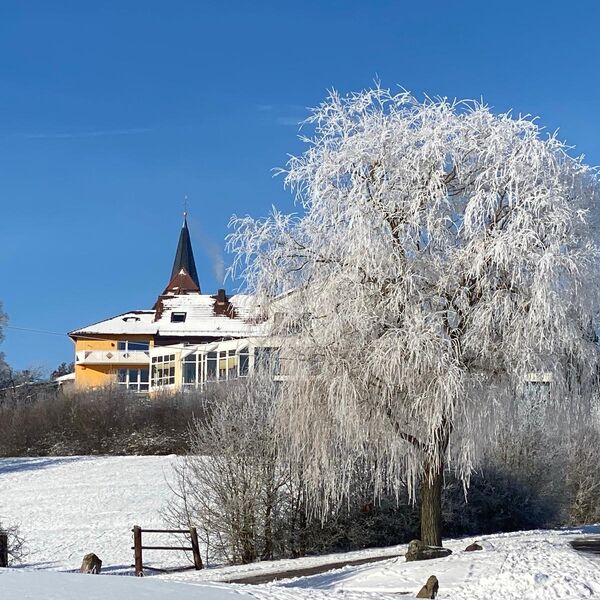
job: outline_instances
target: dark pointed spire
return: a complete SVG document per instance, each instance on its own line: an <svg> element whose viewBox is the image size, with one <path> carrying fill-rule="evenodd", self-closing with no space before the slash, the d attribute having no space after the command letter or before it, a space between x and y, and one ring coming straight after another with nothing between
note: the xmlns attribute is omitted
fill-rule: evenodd
<svg viewBox="0 0 600 600"><path fill-rule="evenodd" d="M195 263L187 222L187 212L184 212L184 220L179 239L171 275L171 280L183 270L192 280L200 291L200 285Z"/></svg>

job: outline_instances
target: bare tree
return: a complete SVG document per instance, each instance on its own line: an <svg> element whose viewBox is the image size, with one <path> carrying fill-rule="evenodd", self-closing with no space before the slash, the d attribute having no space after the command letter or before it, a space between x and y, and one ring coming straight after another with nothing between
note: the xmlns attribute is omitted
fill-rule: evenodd
<svg viewBox="0 0 600 600"><path fill-rule="evenodd" d="M300 214L288 215L275 211L265 220L234 216L228 246L236 254L233 271L273 314L272 335L280 337L287 371L278 411L290 459L307 466L303 476L313 503L325 510L344 501L354 462L362 457L373 461L372 477L377 493L407 485L414 499L420 484L422 540L431 544L441 544L441 496L444 467L453 467L466 484L481 448L494 432L494 415L519 400L518 388L535 372L550 379L548 402L568 414L583 407L596 381L598 354L590 323L598 302L598 249L593 234L597 223L599 191L597 173L569 154L569 148L554 135L544 137L534 119L494 113L480 103L428 99L419 101L406 91L395 95L379 87L345 97L333 93L307 118L306 152L291 159L283 173L300 206Z"/></svg>
<svg viewBox="0 0 600 600"><path fill-rule="evenodd" d="M11 369L7 362L6 362L4 353L0 351L0 389L10 384L11 380ZM2 302L0 302L0 342L2 342L4 338L4 330L8 321L8 316L4 311Z"/></svg>
<svg viewBox="0 0 600 600"><path fill-rule="evenodd" d="M195 420L191 432L191 451L176 466L176 481L173 488L178 500L167 509L166 516L172 523L199 526L209 554L208 559L225 560L231 563L245 563L273 557L276 540L275 523L282 488L289 484L289 472L279 463L273 416L277 386L269 372L256 372L251 378L215 385L207 392L208 407L203 418Z"/></svg>

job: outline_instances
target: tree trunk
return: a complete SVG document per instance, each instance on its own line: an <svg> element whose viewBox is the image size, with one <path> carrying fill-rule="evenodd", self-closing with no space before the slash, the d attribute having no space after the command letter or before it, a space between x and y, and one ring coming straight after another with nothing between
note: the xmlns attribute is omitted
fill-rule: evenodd
<svg viewBox="0 0 600 600"><path fill-rule="evenodd" d="M421 487L421 540L424 544L434 546L442 546L442 541L441 514L442 502L443 468L441 464L426 468Z"/></svg>
<svg viewBox="0 0 600 600"><path fill-rule="evenodd" d="M443 476L445 459L453 426L447 417L443 415L440 424L433 435L437 447L434 453L412 433L402 431L397 422L393 420L392 411L388 408L387 413L401 439L411 444L422 453L424 464L423 476L421 483L421 540L425 545L442 546L441 527Z"/></svg>
<svg viewBox="0 0 600 600"><path fill-rule="evenodd" d="M274 500L271 494L268 494L267 504L264 517L264 531L263 536L264 540L261 555L261 560L272 560L273 556L273 543L272 520L272 509L274 504Z"/></svg>
<svg viewBox="0 0 600 600"><path fill-rule="evenodd" d="M421 483L421 540L424 544L434 546L442 546L442 499L443 477L445 459L448 448L452 425L450 421L444 416L435 436L437 447L437 454L425 459L423 479Z"/></svg>

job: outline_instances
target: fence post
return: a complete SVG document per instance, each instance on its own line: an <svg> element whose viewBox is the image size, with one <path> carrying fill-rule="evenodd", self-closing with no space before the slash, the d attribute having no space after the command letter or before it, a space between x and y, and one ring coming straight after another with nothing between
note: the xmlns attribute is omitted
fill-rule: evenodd
<svg viewBox="0 0 600 600"><path fill-rule="evenodd" d="M133 527L134 550L134 558L135 576L143 576L142 551L142 529L137 525Z"/></svg>
<svg viewBox="0 0 600 600"><path fill-rule="evenodd" d="M194 527L190 527L190 533L193 555L194 565L196 570L199 570L203 568L203 565L200 553L197 533L197 529Z"/></svg>
<svg viewBox="0 0 600 600"><path fill-rule="evenodd" d="M0 532L0 567L8 567L8 535L4 532Z"/></svg>

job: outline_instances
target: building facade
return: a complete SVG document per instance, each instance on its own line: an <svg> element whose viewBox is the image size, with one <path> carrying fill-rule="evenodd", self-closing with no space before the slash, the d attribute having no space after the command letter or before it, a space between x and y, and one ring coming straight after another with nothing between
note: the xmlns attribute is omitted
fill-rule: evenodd
<svg viewBox="0 0 600 600"><path fill-rule="evenodd" d="M220 381L247 375L261 359L272 353L264 335L265 320L249 295L237 294L229 297L223 288L212 295L202 294L200 286L186 217L185 214L169 282L151 309L133 310L73 331L68 334L75 344L75 388L81 389L115 385L134 392L145 393L162 390L182 390L197 389L209 381Z"/></svg>

